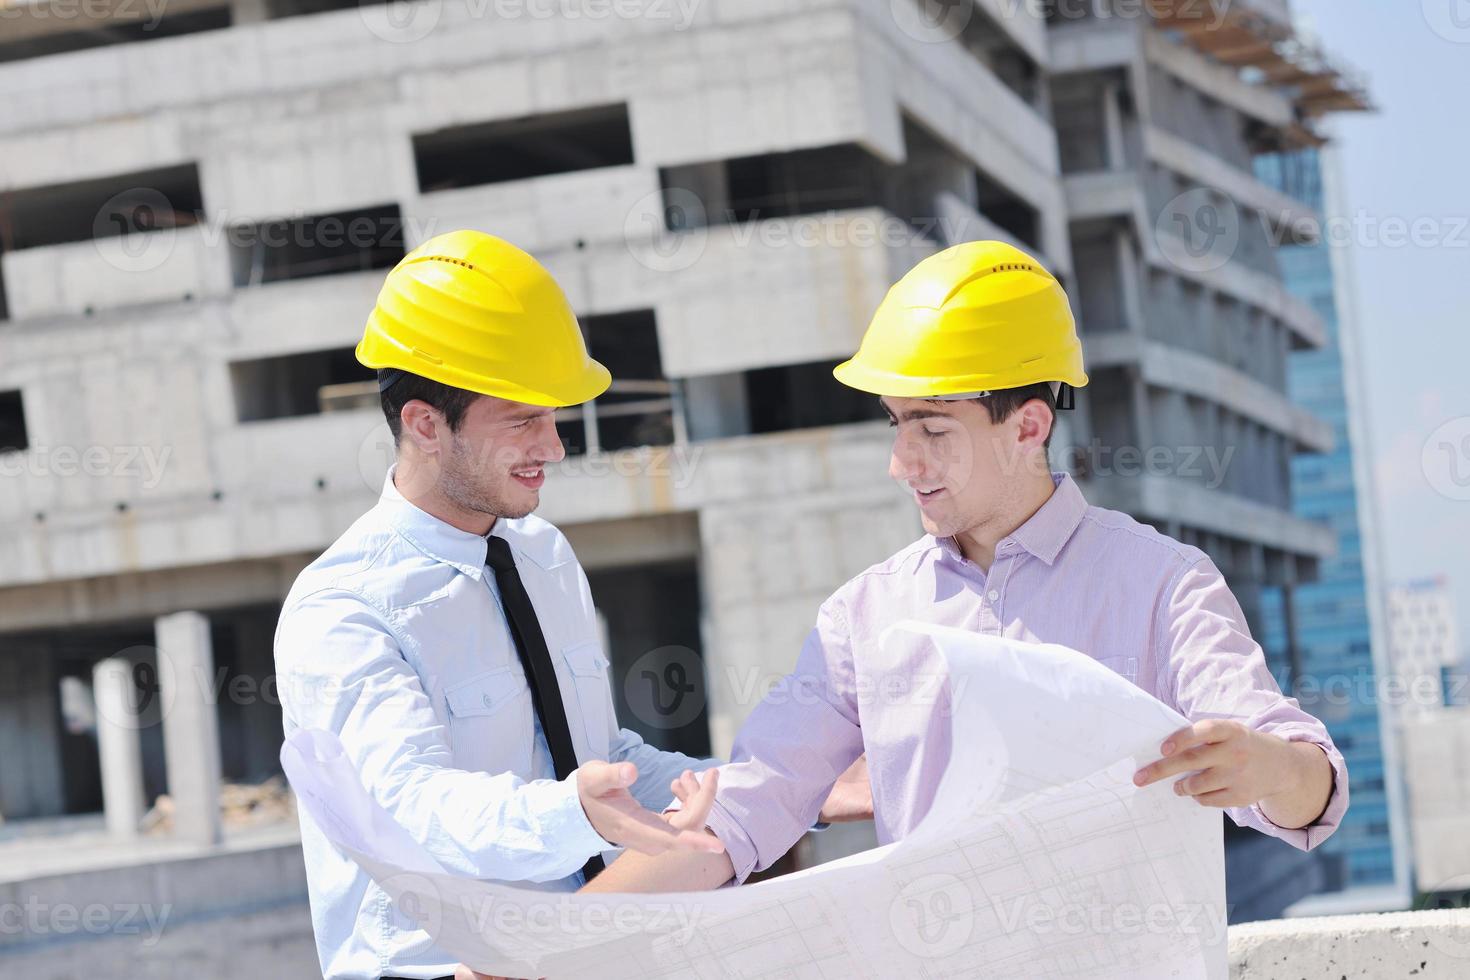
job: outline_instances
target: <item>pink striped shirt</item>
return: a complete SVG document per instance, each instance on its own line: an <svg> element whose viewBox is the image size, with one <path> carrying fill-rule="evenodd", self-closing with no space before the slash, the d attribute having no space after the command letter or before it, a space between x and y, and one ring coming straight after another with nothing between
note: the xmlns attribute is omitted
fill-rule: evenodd
<svg viewBox="0 0 1470 980"><path fill-rule="evenodd" d="M1255 806L1226 810L1235 821L1309 850L1332 834L1348 805L1348 778L1343 760L1322 723L1280 692L1223 576L1204 552L1161 534L1124 514L1089 506L1071 476L1056 474L1056 492L1031 519L998 544L989 574L962 556L952 540L927 536L849 581L823 604L792 673L757 706L739 733L708 823L726 846L740 881L775 862L811 827L835 779L863 752L867 752L879 843L902 839L928 811L949 755L945 666L930 644L915 640L884 655L876 640L887 625L908 618L1021 640L1062 644L1086 653L1194 721L1226 717L1287 739L1313 742L1325 750L1335 773L1335 786L1325 813L1309 828L1278 828Z"/></svg>

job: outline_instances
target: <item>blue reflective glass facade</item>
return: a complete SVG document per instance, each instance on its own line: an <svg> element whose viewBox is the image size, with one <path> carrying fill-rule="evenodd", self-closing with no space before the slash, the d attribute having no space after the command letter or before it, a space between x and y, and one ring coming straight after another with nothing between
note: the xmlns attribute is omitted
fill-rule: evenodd
<svg viewBox="0 0 1470 980"><path fill-rule="evenodd" d="M1288 289L1313 306L1327 324L1328 342L1324 349L1290 354L1288 380L1291 400L1332 425L1335 446L1329 454L1298 454L1292 464L1292 507L1299 516L1327 523L1337 535L1337 556L1322 562L1318 582L1296 587L1289 596L1280 589L1267 589L1261 598L1261 642L1284 687L1292 672L1287 629L1295 625L1297 676L1290 681L1303 706L1324 720L1346 759L1351 777L1351 804L1344 824L1322 849L1344 861L1345 887L1392 883L1394 874L1375 682L1353 460L1330 247L1320 244L1285 244L1277 253ZM1315 150L1258 157L1257 177L1321 212L1325 210L1320 157Z"/></svg>

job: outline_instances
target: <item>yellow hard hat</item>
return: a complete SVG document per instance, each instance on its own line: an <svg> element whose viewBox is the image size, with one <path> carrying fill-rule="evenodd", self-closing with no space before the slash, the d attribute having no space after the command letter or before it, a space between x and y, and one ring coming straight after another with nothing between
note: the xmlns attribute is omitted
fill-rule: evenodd
<svg viewBox="0 0 1470 980"><path fill-rule="evenodd" d="M433 237L405 256L388 274L356 351L357 360L369 368L401 370L451 386L531 405L560 407L583 403L605 392L611 381L609 370L589 356L579 324L561 288L537 260L512 244L475 230L461 230Z"/></svg>
<svg viewBox="0 0 1470 980"><path fill-rule="evenodd" d="M987 241L960 244L923 260L893 286L880 304L855 356L834 369L834 377L849 387L879 395L920 398L968 396L1043 382L1062 382L1077 388L1088 384L1081 348L1068 298L1058 280L1031 256L1006 243Z"/></svg>

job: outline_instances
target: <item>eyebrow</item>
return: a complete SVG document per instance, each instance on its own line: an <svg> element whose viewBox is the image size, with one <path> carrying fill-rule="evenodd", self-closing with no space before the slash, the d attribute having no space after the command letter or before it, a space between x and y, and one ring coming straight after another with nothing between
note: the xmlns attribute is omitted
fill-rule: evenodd
<svg viewBox="0 0 1470 980"><path fill-rule="evenodd" d="M517 423L534 419L537 419L549 414L554 415L556 410L555 408L545 408L514 413L501 419L502 422L510 422Z"/></svg>
<svg viewBox="0 0 1470 980"><path fill-rule="evenodd" d="M900 414L894 412L885 400L880 399L880 403L891 420L906 422L936 418L951 419L955 417L948 413L931 409L925 409L921 408L908 410Z"/></svg>

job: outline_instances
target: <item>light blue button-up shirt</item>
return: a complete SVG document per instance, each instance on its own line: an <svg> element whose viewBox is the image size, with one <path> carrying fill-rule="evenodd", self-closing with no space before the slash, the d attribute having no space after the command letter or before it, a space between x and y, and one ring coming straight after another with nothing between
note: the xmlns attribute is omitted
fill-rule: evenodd
<svg viewBox="0 0 1470 980"><path fill-rule="evenodd" d="M596 852L611 860L617 852L593 830L580 805L574 776L558 782L492 575L485 570L486 538L457 529L408 503L396 490L390 470L379 502L301 573L285 601L274 643L286 734L304 726L336 732L372 794L448 871L564 892L582 885L581 866ZM507 539L551 651L579 762L598 760L635 762L640 774L631 792L643 806L658 811L670 803L669 782L684 769L704 770L712 763L658 750L617 725L597 619L586 577L564 536L551 524L533 516L495 522L491 534ZM304 812L301 821L313 925L324 977L370 980L385 975L431 978L453 973L454 960L397 910L366 873L336 850Z"/></svg>

